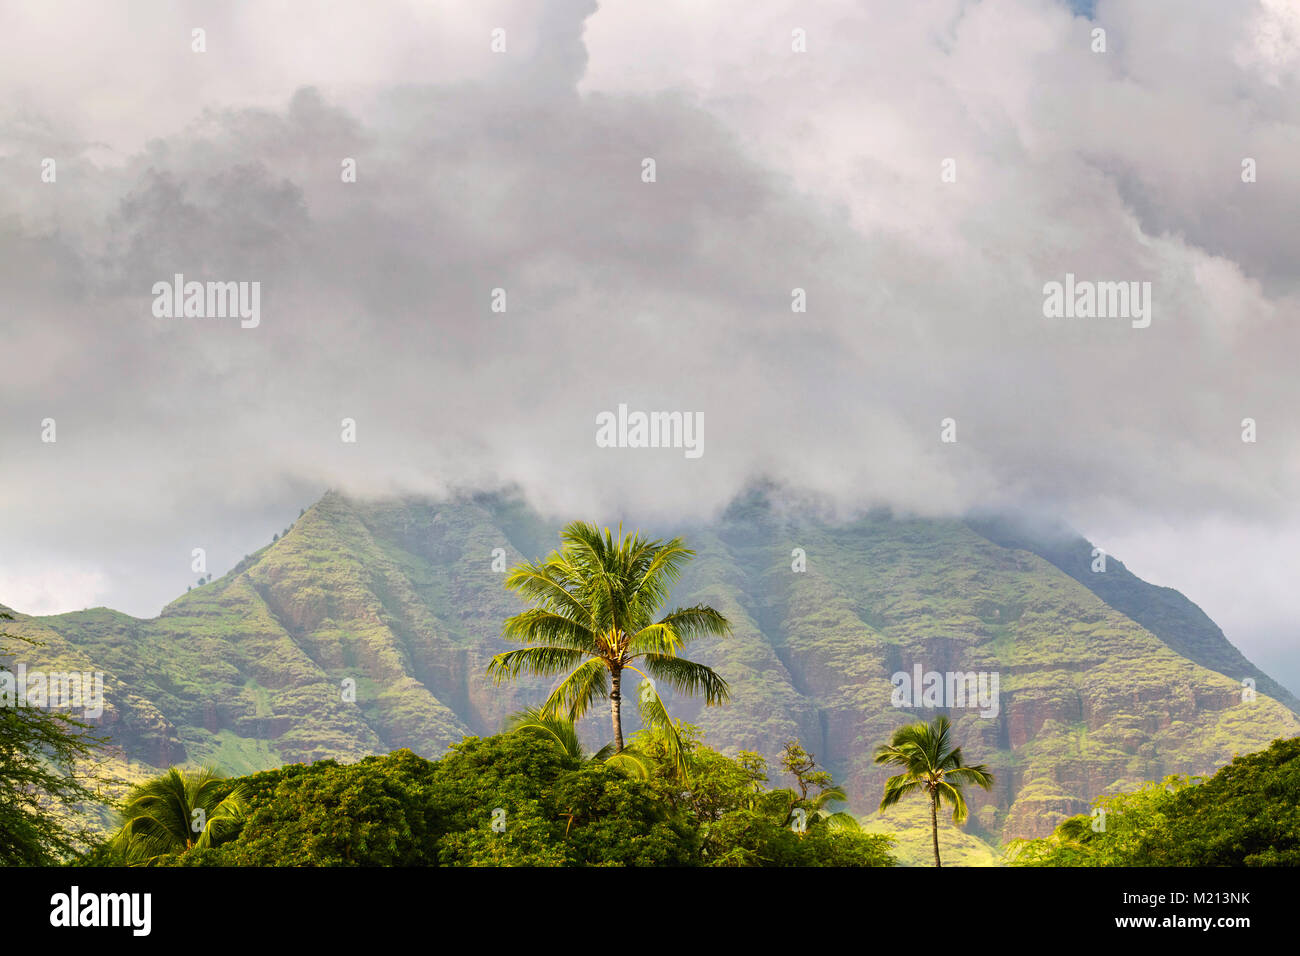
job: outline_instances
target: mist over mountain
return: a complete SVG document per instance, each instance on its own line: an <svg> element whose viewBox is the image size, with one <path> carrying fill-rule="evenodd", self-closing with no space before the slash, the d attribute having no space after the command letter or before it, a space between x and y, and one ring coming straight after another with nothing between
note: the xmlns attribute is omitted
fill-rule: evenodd
<svg viewBox="0 0 1300 956"><path fill-rule="evenodd" d="M228 568L271 523L332 486L362 497L518 486L544 514L637 513L644 520L709 520L759 474L841 502L954 518L978 506L1060 515L1155 580L1189 590L1242 645L1291 656L1300 617L1287 543L1299 535L1300 435L1292 425L1298 328L1300 61L1295 5L1277 0L1172 0L1086 5L1040 0L904 4L795 2L614 4L579 0L402 0L334 10L306 25L288 4L143 3L140 18L73 0L7 7L8 54L0 66L0 270L6 367L0 379L0 594L31 614L103 604L152 615L188 583L192 547ZM701 414L708 426L701 459L597 447L596 417L621 405ZM1043 288L1066 277L1151 283L1151 323L1043 316ZM153 314L153 288L176 276L262 284L260 324ZM1201 572L1213 552L1232 580ZM342 419L356 422L357 443L340 442ZM1258 423L1258 442L1240 440L1245 417ZM211 42L200 55L189 38L200 25ZM956 421L956 443L939 442L944 419ZM1096 28L1111 38L1104 55L1091 49ZM41 440L45 419L58 422L57 442ZM491 50L494 29L509 35L504 53ZM658 163L653 184L640 179L645 159Z"/></svg>

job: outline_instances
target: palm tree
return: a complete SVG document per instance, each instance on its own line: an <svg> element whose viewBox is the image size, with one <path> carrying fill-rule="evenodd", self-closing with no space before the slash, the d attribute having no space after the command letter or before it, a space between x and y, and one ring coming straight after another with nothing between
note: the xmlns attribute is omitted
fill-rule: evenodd
<svg viewBox="0 0 1300 956"><path fill-rule="evenodd" d="M889 778L886 783L880 809L885 810L905 796L922 791L927 793L930 803L935 867L941 866L938 839L938 807L941 802L952 806L954 823L964 823L969 813L962 788L971 782L987 790L991 788L995 778L984 765L964 766L960 747L952 748L950 734L951 724L947 716L940 715L931 723L920 722L896 728L889 744L880 746L875 753L875 764L903 766L904 772Z"/></svg>
<svg viewBox="0 0 1300 956"><path fill-rule="evenodd" d="M621 722L623 671L632 670L644 677L639 698L643 715L672 729L653 680L659 680L685 694L704 693L706 705L721 704L730 697L726 681L708 667L681 657L678 652L698 637L727 635L731 627L721 613L705 605L676 609L656 620L655 615L668 598L670 587L678 580L683 564L694 555L679 538L652 541L637 533L624 536L620 525L617 536L606 527L603 532L590 523L572 522L561 533L563 546L541 563L521 562L506 578L505 585L536 606L505 620L503 637L529 646L495 655L487 670L498 684L523 672L542 676L565 675L540 709L547 715L563 714L570 722L580 719L598 699L609 697L615 753L625 750Z"/></svg>
<svg viewBox="0 0 1300 956"><path fill-rule="evenodd" d="M236 833L246 813L246 793L239 785L227 792L226 780L212 767L193 771L182 771L173 767L165 774L134 787L122 811L123 823L113 839L113 845L132 863L149 865L164 856L215 846Z"/></svg>
<svg viewBox="0 0 1300 956"><path fill-rule="evenodd" d="M529 734L557 746L563 753L577 763L592 761L605 763L634 777L647 780L650 775L651 763L640 753L631 748L616 752L612 743L603 747L594 755L587 754L579 738L574 722L561 716L548 714L539 708L528 708L507 718L503 732Z"/></svg>

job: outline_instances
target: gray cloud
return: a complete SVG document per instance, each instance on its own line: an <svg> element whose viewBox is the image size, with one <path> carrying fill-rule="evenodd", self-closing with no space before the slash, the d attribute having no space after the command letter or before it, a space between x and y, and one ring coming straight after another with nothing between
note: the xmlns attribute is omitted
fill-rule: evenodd
<svg viewBox="0 0 1300 956"><path fill-rule="evenodd" d="M1299 59L1285 8L1275 4L1136 5L1098 3L1111 51L1089 52L1090 22L1054 2L771 7L760 19L727 2L684 18L672 4L633 11L587 3L493 4L471 14L392 3L322 25L313 57L271 41L311 33L289 6L246 7L209 26L209 72L187 46L200 7L158 10L130 40L76 4L17 18L18 58L0 76L15 93L0 147L0 272L6 293L0 427L0 600L34 611L98 601L149 614L190 580L189 548L204 545L218 573L271 535L327 485L371 493L515 484L552 514L707 515L759 474L851 507L882 503L933 515L992 505L1062 514L1158 583L1212 586L1161 529L1224 551L1262 590L1249 610L1220 601L1232 624L1276 636L1300 607L1252 558L1296 530L1300 443L1294 426L1300 137ZM97 25L131 52L94 92L94 113L67 76L36 93L29 56L63 24ZM595 448L595 415L619 405L704 412L705 456ZM1151 281L1155 305L1150 329L1119 320L1045 320L1041 286L1069 272L1090 279ZM180 272L188 278L261 281L262 323L152 317L152 284ZM487 31L507 27L511 53L492 58ZM1240 183L1240 157L1258 157L1260 182ZM791 28L808 29L809 53L789 53ZM39 181L42 157L58 157L58 184ZM1259 443L1239 441L1244 416L1259 421ZM339 441L341 418L357 420L357 445ZM58 420L57 445L39 442L44 417ZM957 158L958 182L939 182L942 158ZM938 441L943 418L957 419L958 443ZM342 158L357 159L358 183L340 182ZM807 290L808 313L791 313L792 288ZM508 312L490 311L492 289L507 289ZM640 181L642 158L656 159L658 182Z"/></svg>

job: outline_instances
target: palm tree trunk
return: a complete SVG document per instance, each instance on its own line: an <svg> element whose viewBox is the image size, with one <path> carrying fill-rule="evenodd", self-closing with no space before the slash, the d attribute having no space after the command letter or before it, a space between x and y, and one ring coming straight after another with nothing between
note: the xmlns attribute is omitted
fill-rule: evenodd
<svg viewBox="0 0 1300 956"><path fill-rule="evenodd" d="M610 695L611 709L611 715L616 748L617 753L624 749L624 744L621 727L621 695L620 691L621 675L620 671L614 671L612 675L612 690Z"/></svg>
<svg viewBox="0 0 1300 956"><path fill-rule="evenodd" d="M937 794L932 790L930 794L934 864L937 867L941 867L938 838L937 817Z"/></svg>

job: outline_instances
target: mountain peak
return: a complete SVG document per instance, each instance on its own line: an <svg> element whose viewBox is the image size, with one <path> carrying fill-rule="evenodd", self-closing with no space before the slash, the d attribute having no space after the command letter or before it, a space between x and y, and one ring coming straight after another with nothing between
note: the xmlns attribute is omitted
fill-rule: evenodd
<svg viewBox="0 0 1300 956"><path fill-rule="evenodd" d="M774 754L796 737L845 785L859 813L875 808L884 776L871 760L874 749L902 722L948 712L969 760L987 763L999 776L995 792L975 796L970 832L990 842L1041 834L1101 793L1169 773L1206 773L1233 756L1300 732L1291 697L1251 667L1201 611L1179 594L1143 583L1114 559L1103 576L1086 571L1087 541L1064 532L1032 535L1013 521L907 518L876 512L841 521L786 502L770 487L754 487L715 520L676 530L697 553L673 596L676 603L710 602L732 620L732 636L696 646L695 657L719 670L733 686L732 703L718 709L668 697L673 715L697 723L714 746ZM546 521L510 495L362 500L331 491L304 512L285 536L250 555L224 577L178 598L153 621L91 612L14 622L48 640L49 653L93 662L117 689L104 725L134 761L215 762L234 772L326 757L345 759L405 747L433 757L466 734L494 734L509 714L542 701L551 684L534 678L495 688L484 673L491 656L502 649L501 622L521 608L498 569L558 547L560 522ZM977 708L952 699L896 701L898 676L981 674L997 683L997 706ZM582 731L598 746L608 728L589 720ZM1260 693L1247 701L1240 682L1253 673Z"/></svg>

